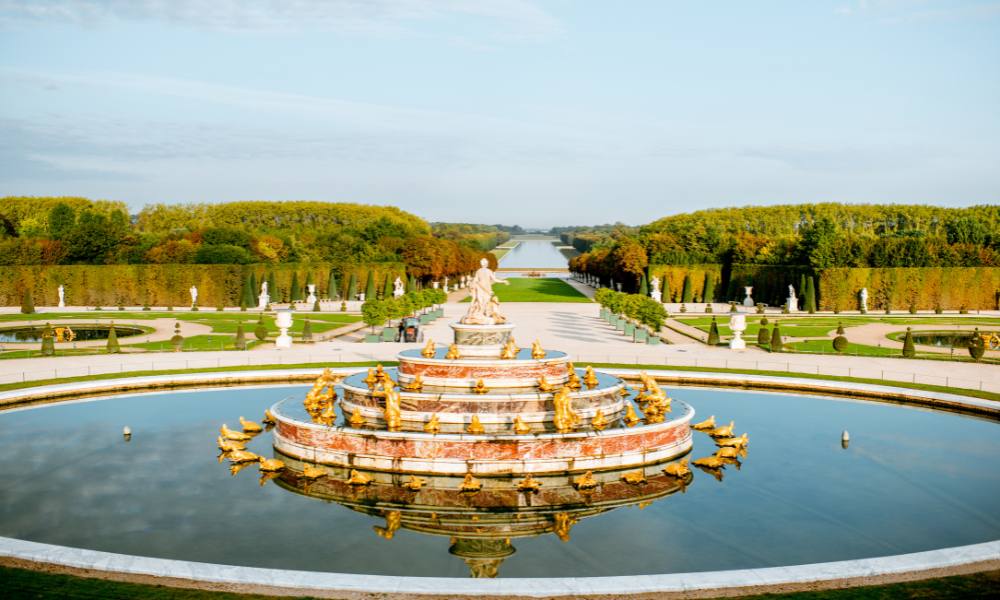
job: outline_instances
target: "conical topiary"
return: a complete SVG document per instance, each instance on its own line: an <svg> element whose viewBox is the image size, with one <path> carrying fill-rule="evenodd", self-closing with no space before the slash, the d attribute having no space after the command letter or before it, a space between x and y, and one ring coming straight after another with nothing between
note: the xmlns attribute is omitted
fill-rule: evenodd
<svg viewBox="0 0 1000 600"><path fill-rule="evenodd" d="M649 294L648 283L645 274L642 274L639 283L638 294L644 296L648 296Z"/></svg>
<svg viewBox="0 0 1000 600"><path fill-rule="evenodd" d="M302 341L312 341L313 337L311 321L307 319L304 322L302 334Z"/></svg>
<svg viewBox="0 0 1000 600"><path fill-rule="evenodd" d="M714 301L715 289L715 277L710 273L706 273L705 276L702 301L705 303L710 303Z"/></svg>
<svg viewBox="0 0 1000 600"><path fill-rule="evenodd" d="M46 323L45 327L42 334L41 347L41 354L44 356L52 356L55 354L54 339L54 334L50 324Z"/></svg>
<svg viewBox="0 0 1000 600"><path fill-rule="evenodd" d="M294 302L302 300L302 293L301 288L299 283L299 279L297 271L293 272L289 292L289 297L290 301Z"/></svg>
<svg viewBox="0 0 1000 600"><path fill-rule="evenodd" d="M326 297L331 300L334 300L340 298L341 293L339 288L337 275L335 270L332 267L328 276L327 292Z"/></svg>
<svg viewBox="0 0 1000 600"><path fill-rule="evenodd" d="M247 344L244 327L242 322L240 322L237 327L235 338L234 345L237 350L246 350Z"/></svg>
<svg viewBox="0 0 1000 600"><path fill-rule="evenodd" d="M758 346L763 347L768 345L770 341L770 332L766 326L767 323L766 318L761 320L757 335L757 340Z"/></svg>
<svg viewBox="0 0 1000 600"><path fill-rule="evenodd" d="M260 287L256 275L252 270L249 277L250 279L250 294L248 298L248 307L257 306L258 302L258 296L260 292Z"/></svg>
<svg viewBox="0 0 1000 600"><path fill-rule="evenodd" d="M313 311L316 312L321 312L321 307L319 299L317 298L314 302L313 307Z"/></svg>
<svg viewBox="0 0 1000 600"><path fill-rule="evenodd" d="M377 299L377 291L375 281L375 274L373 270L369 270L365 287L365 301Z"/></svg>
<svg viewBox="0 0 1000 600"><path fill-rule="evenodd" d="M120 346L117 337L115 326L112 321L109 329L107 341L106 348L107 353L120 353Z"/></svg>
<svg viewBox="0 0 1000 600"><path fill-rule="evenodd" d="M902 355L907 358L913 358L915 355L915 348L913 340L911 328L908 327L905 334L903 344Z"/></svg>
<svg viewBox="0 0 1000 600"><path fill-rule="evenodd" d="M35 313L35 309L31 290L28 288L23 292L20 310L22 314L30 314Z"/></svg>
<svg viewBox="0 0 1000 600"><path fill-rule="evenodd" d="M719 331L717 322L715 317L713 317L711 323L707 341L708 346L715 346L719 344Z"/></svg>
<svg viewBox="0 0 1000 600"><path fill-rule="evenodd" d="M691 303L693 300L693 292L690 274L688 272L683 280L682 289L681 301L684 303Z"/></svg>
<svg viewBox="0 0 1000 600"><path fill-rule="evenodd" d="M252 279L254 275L248 274L244 279L242 292L240 302L241 311L245 311L250 306L254 304L254 292Z"/></svg>
<svg viewBox="0 0 1000 600"><path fill-rule="evenodd" d="M388 299L393 297L393 289L394 291L393 281L391 277L391 274L387 272L385 275L383 286L382 297L384 299Z"/></svg>
<svg viewBox="0 0 1000 600"><path fill-rule="evenodd" d="M775 322L772 331L770 345L770 352L783 352L783 345L779 328L778 322Z"/></svg>
<svg viewBox="0 0 1000 600"><path fill-rule="evenodd" d="M276 277L274 271L271 271L268 275L267 281L268 285L268 293L270 297L270 302L275 302L280 301L279 291L276 282Z"/></svg>
<svg viewBox="0 0 1000 600"><path fill-rule="evenodd" d="M838 326L836 331L837 335L844 335L845 331L842 322L838 321Z"/></svg>
<svg viewBox="0 0 1000 600"><path fill-rule="evenodd" d="M805 303L804 307L807 313L814 314L817 310L815 289L814 278L811 276L805 278Z"/></svg>
<svg viewBox="0 0 1000 600"><path fill-rule="evenodd" d="M255 337L260 341L266 340L267 336L267 329L263 322L263 314L261 314L255 327L254 332Z"/></svg>
<svg viewBox="0 0 1000 600"><path fill-rule="evenodd" d="M356 300L358 292L357 289L358 281L356 273L351 273L349 280L347 296L344 300Z"/></svg>

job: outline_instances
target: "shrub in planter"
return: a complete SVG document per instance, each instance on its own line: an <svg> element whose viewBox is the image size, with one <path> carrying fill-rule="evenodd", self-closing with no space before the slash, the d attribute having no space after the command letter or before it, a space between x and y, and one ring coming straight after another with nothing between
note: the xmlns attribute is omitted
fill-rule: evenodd
<svg viewBox="0 0 1000 600"><path fill-rule="evenodd" d="M220 303L217 304L216 309L218 312L222 312L226 309L225 308L224 304L220 302Z"/></svg>
<svg viewBox="0 0 1000 600"><path fill-rule="evenodd" d="M679 309L681 313L686 313L687 311L687 309L685 304L681 304L680 309Z"/></svg>
<svg viewBox="0 0 1000 600"><path fill-rule="evenodd" d="M968 314L969 311L968 310L966 307L962 306L959 310L959 314Z"/></svg>
<svg viewBox="0 0 1000 600"><path fill-rule="evenodd" d="M707 303L705 307L705 313L713 313L713 307L711 303Z"/></svg>
<svg viewBox="0 0 1000 600"><path fill-rule="evenodd" d="M263 322L263 315L260 315L257 323L254 329L254 336L260 341L266 340L267 336L267 329Z"/></svg>
<svg viewBox="0 0 1000 600"><path fill-rule="evenodd" d="M341 312L347 312L348 309L346 300L341 302L341 306L340 308Z"/></svg>
<svg viewBox="0 0 1000 600"><path fill-rule="evenodd" d="M913 340L911 328L908 326L904 339L903 344L902 355L907 358L913 358L915 355L915 348Z"/></svg>
<svg viewBox="0 0 1000 600"><path fill-rule="evenodd" d="M710 327L707 342L708 346L715 346L719 344L720 339L718 327L715 317L713 317Z"/></svg>
<svg viewBox="0 0 1000 600"><path fill-rule="evenodd" d="M120 311L125 311L126 309L124 305L120 304L119 304L117 308Z"/></svg>
<svg viewBox="0 0 1000 600"><path fill-rule="evenodd" d="M148 303L143 305L141 310L144 311L151 311L151 308L148 304Z"/></svg>

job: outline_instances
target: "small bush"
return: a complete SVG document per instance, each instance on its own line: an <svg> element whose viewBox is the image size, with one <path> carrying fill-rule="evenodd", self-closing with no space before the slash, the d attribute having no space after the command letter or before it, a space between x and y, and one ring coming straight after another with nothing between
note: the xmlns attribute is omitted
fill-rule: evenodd
<svg viewBox="0 0 1000 600"><path fill-rule="evenodd" d="M846 337L842 335L839 335L833 339L833 349L839 353L843 353L847 349L848 345L848 341Z"/></svg>
<svg viewBox="0 0 1000 600"><path fill-rule="evenodd" d="M903 344L902 355L907 358L913 358L915 355L915 346L913 341L912 332L910 327L908 327L904 339Z"/></svg>
<svg viewBox="0 0 1000 600"><path fill-rule="evenodd" d="M118 341L115 327L113 322L110 327L108 336L107 340L106 349L107 353L120 353L120 346Z"/></svg>
<svg viewBox="0 0 1000 600"><path fill-rule="evenodd" d="M710 327L710 330L708 335L707 344L710 346L715 346L719 344L720 339L718 327L715 317L713 317Z"/></svg>
<svg viewBox="0 0 1000 600"><path fill-rule="evenodd" d="M765 310L765 305L762 303L757 303L756 306L756 313L759 314L764 314Z"/></svg>
<svg viewBox="0 0 1000 600"><path fill-rule="evenodd" d="M757 340L758 346L763 347L767 346L770 341L770 332L766 326L765 320L761 320L761 325L758 331L757 336Z"/></svg>
<svg viewBox="0 0 1000 600"><path fill-rule="evenodd" d="M346 300L341 302L341 306L340 308L341 312L347 312L348 309Z"/></svg>
<svg viewBox="0 0 1000 600"><path fill-rule="evenodd" d="M182 350L184 339L180 332L180 322L175 322L174 334L170 340L175 352L178 352Z"/></svg>
<svg viewBox="0 0 1000 600"><path fill-rule="evenodd" d="M783 351L783 345L779 328L778 322L775 322L772 332L770 344L770 351L773 352L779 352L779 353Z"/></svg>
<svg viewBox="0 0 1000 600"><path fill-rule="evenodd" d="M35 313L35 309L32 296L31 289L26 289L23 295L21 303L20 312L24 314L30 314Z"/></svg>
<svg viewBox="0 0 1000 600"><path fill-rule="evenodd" d="M234 345L237 350L246 350L247 344L244 327L242 321L238 325L235 336L235 340Z"/></svg>
<svg viewBox="0 0 1000 600"><path fill-rule="evenodd" d="M257 323L254 329L254 336L260 341L266 340L267 336L267 329L263 322L263 315L260 315Z"/></svg>
<svg viewBox="0 0 1000 600"><path fill-rule="evenodd" d="M839 335L844 335L845 333L844 326L843 328L842 322L838 322L838 326L836 332Z"/></svg>
<svg viewBox="0 0 1000 600"><path fill-rule="evenodd" d="M302 336L302 341L312 341L313 337L311 321L305 320L303 327Z"/></svg>
<svg viewBox="0 0 1000 600"><path fill-rule="evenodd" d="M321 308L320 303L318 298L314 303L313 306L313 312L321 312Z"/></svg>

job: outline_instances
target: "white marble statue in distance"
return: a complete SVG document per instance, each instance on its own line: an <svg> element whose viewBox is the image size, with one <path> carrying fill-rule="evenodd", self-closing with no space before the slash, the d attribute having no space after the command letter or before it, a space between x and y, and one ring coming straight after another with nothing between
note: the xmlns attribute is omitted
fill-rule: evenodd
<svg viewBox="0 0 1000 600"><path fill-rule="evenodd" d="M308 295L306 301L309 304L313 304L318 300L315 294L316 286L315 284L307 284Z"/></svg>
<svg viewBox="0 0 1000 600"><path fill-rule="evenodd" d="M795 293L794 285L789 285L789 294L787 299L787 308L790 313L794 313L798 311L798 304L797 297Z"/></svg>
<svg viewBox="0 0 1000 600"><path fill-rule="evenodd" d="M471 302L468 311L460 322L464 324L497 324L496 318L490 314L498 315L499 302L491 303L493 296L492 285L496 283L509 284L506 280L498 279L488 267L488 262L485 258L480 261L481 267L476 272L470 283Z"/></svg>
<svg viewBox="0 0 1000 600"><path fill-rule="evenodd" d="M189 291L191 298L191 305L196 306L197 304L198 290L196 286L192 285Z"/></svg>
<svg viewBox="0 0 1000 600"><path fill-rule="evenodd" d="M65 307L64 296L64 286L60 285L57 290L59 299L58 303L58 307L61 308Z"/></svg>
<svg viewBox="0 0 1000 600"><path fill-rule="evenodd" d="M660 279L654 275L651 280L651 285L652 289L650 293L650 297L654 300L658 302L662 302L662 293L660 289Z"/></svg>
<svg viewBox="0 0 1000 600"><path fill-rule="evenodd" d="M266 281L261 282L261 291L258 300L259 300L258 309L263 310L266 308L270 301L270 297L268 291L268 285Z"/></svg>
<svg viewBox="0 0 1000 600"><path fill-rule="evenodd" d="M393 296L397 298L403 296L405 292L403 282L400 277L397 277L393 283L394 288L393 291Z"/></svg>
<svg viewBox="0 0 1000 600"><path fill-rule="evenodd" d="M860 297L860 313L867 313L868 292L867 288L862 288L859 295Z"/></svg>

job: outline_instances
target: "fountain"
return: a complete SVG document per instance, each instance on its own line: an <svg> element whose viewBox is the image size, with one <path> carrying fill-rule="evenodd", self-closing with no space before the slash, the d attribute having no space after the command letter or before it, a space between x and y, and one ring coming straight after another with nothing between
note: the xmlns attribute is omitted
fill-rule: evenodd
<svg viewBox="0 0 1000 600"><path fill-rule="evenodd" d="M333 423L331 406L285 399L270 408L275 420L274 447L280 453L300 460L331 466L410 474L494 476L523 476L529 474L563 474L640 467L670 460L688 452L693 444L690 423L695 411L683 402L672 402L651 378L645 378L636 402L647 418L641 426L622 379L588 369L576 369L564 352L543 349L537 341L529 348L517 348L513 335L515 326L503 316L490 286L498 280L484 264L471 282L472 300L466 317L452 325L454 342L446 348L432 345L399 352L399 366L348 375L341 383L343 395L339 405L346 422Z"/></svg>

